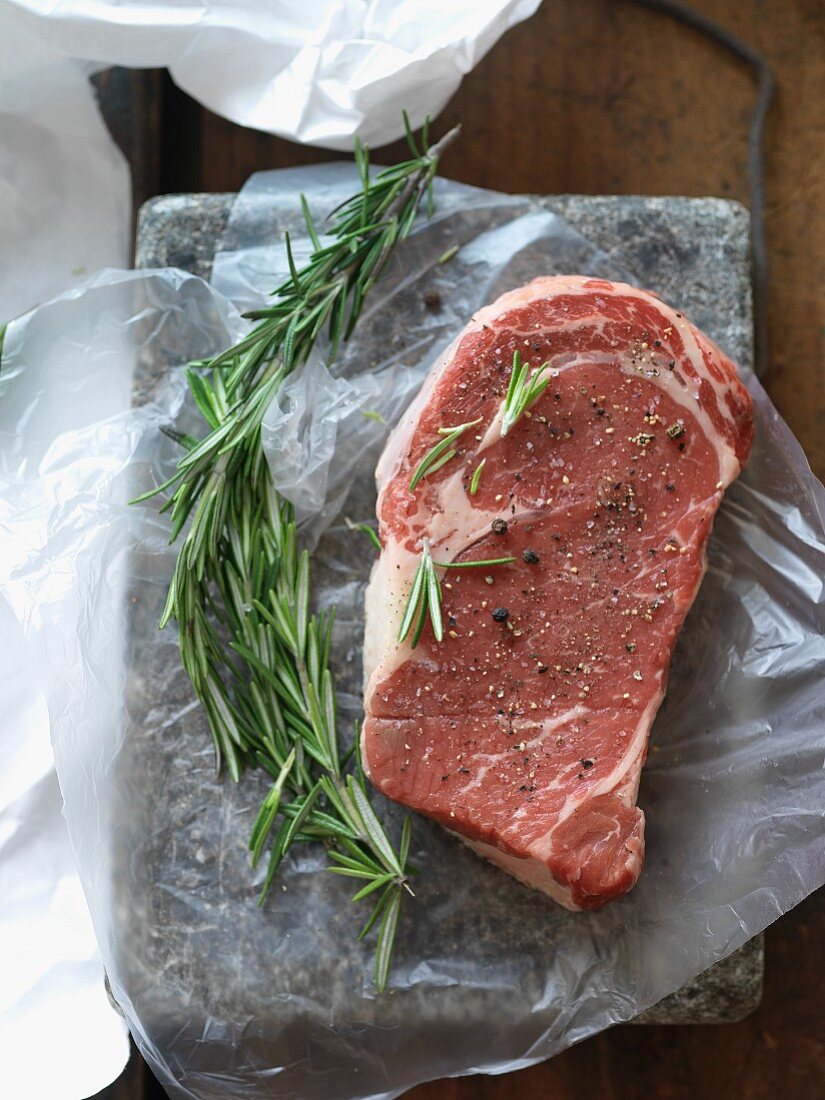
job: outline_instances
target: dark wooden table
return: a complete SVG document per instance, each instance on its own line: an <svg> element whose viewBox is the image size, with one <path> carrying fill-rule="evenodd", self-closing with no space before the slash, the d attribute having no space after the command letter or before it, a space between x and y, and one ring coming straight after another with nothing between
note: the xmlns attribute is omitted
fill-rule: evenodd
<svg viewBox="0 0 825 1100"><path fill-rule="evenodd" d="M745 134L754 91L749 71L703 37L627 0L545 0L537 15L504 38L466 80L437 124L464 123L463 140L444 160L443 174L475 184L513 192L717 195L746 199ZM817 1100L825 1095L825 893L820 891L768 930L764 1005L738 1025L618 1028L582 1043L548 1063L511 1075L433 1082L407 1094L416 1100L570 1100L581 1095L607 1100L691 1100L698 1095L714 1100ZM694 7L745 38L765 55L779 76L779 95L768 129L766 174L768 235L772 272L768 309L770 364L767 389L805 448L815 473L825 478L825 106L825 3L821 0L694 0ZM252 171L332 158L336 156L242 129L200 108L161 74L115 71L100 78L103 102L114 132L133 166L136 205L156 193L237 190ZM99 1095L99 1100L160 1100L165 1095L136 1055L120 1080ZM380 153L385 162L402 153L396 144Z"/></svg>

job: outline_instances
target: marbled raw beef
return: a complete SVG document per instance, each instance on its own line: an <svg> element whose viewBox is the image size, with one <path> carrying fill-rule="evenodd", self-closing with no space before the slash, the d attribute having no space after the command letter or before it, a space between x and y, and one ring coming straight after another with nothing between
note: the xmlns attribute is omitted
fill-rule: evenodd
<svg viewBox="0 0 825 1100"><path fill-rule="evenodd" d="M638 879L644 858L644 814L635 804L651 726L664 695L671 656L682 624L701 584L712 521L724 492L746 463L752 435L751 402L733 364L707 337L651 293L596 279L563 276L537 279L480 310L436 365L388 443L377 470L379 531L383 547L366 596L364 768L384 794L441 823L499 866L571 909L593 909L627 892ZM397 642L399 626L425 536L437 562L516 556L513 565L442 572L445 636L439 644L428 623L417 647ZM548 362L553 379L540 398L503 438L500 432L502 407L516 349L533 367ZM410 491L411 474L440 437L437 429L483 418L456 443L460 453ZM472 471L486 458L476 495L468 493Z"/></svg>

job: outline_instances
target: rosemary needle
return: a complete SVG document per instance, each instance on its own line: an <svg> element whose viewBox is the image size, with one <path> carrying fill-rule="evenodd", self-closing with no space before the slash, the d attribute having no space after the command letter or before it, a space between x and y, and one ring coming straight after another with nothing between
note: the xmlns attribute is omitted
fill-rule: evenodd
<svg viewBox="0 0 825 1100"><path fill-rule="evenodd" d="M329 663L333 611L310 612L310 557L299 549L293 508L273 486L261 444L261 421L284 379L305 361L321 334L328 335L331 360L353 330L366 298L396 245L410 233L423 200L428 200L441 153L456 136L457 128L428 149L426 123L419 147L405 117L410 159L370 175L368 150L357 141L354 153L362 188L330 215L323 245L305 198L300 203L314 252L300 268L286 239L289 276L273 293L273 303L246 315L256 324L237 344L189 368L188 383L207 430L201 440L180 437L184 450L173 479L147 495L173 489L162 508L171 514L172 541L182 538L161 621L177 620L181 660L209 722L218 761L236 780L245 766L261 766L274 782L257 815L250 840L253 863L270 849L261 901L294 843L323 842L334 872L360 879L355 898L378 897L361 935L379 922L375 980L380 990L386 983L401 899L408 891L409 824L405 823L397 852L372 808L357 753L343 753L337 741L336 697Z"/></svg>
<svg viewBox="0 0 825 1100"><path fill-rule="evenodd" d="M471 496L475 496L478 490L482 473L486 462L486 458L483 458L475 468L471 477L469 488L469 493Z"/></svg>
<svg viewBox="0 0 825 1100"><path fill-rule="evenodd" d="M514 555L497 558L444 563L440 562L433 563L439 568L452 569L459 569L510 564L517 560Z"/></svg>
<svg viewBox="0 0 825 1100"><path fill-rule="evenodd" d="M378 534L374 528L365 522L356 523L345 517L345 523L349 530L354 531L358 531L367 537L379 553L382 551L382 545Z"/></svg>
<svg viewBox="0 0 825 1100"><path fill-rule="evenodd" d="M437 262L441 265L448 263L458 253L460 245L456 244L453 244L439 257Z"/></svg>

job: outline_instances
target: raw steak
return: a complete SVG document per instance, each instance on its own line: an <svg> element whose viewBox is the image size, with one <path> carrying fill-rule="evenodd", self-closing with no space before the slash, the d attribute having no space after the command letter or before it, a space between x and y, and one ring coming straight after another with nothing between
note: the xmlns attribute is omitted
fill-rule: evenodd
<svg viewBox="0 0 825 1100"><path fill-rule="evenodd" d="M702 579L712 520L726 489L746 462L752 437L751 403L734 366L710 340L652 294L621 284L580 277L539 278L481 310L432 370L419 396L391 437L377 469L379 527L383 548L366 594L364 768L384 794L439 822L508 872L572 909L594 909L630 890L640 874L644 853L644 815L635 803L651 725L662 700L675 641ZM416 649L396 639L425 536L436 561L469 561L515 555L514 564L442 571L444 633L439 644L428 621ZM516 349L534 368L549 361L551 384L505 436L501 435L502 408ZM483 418L457 440L458 454L409 490L412 472L441 436L437 429ZM481 457L486 459L475 496L468 489Z"/></svg>

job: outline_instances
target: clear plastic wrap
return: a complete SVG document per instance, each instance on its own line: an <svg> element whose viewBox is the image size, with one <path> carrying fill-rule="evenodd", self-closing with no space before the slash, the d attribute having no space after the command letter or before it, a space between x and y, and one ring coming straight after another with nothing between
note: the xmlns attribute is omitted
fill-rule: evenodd
<svg viewBox="0 0 825 1100"><path fill-rule="evenodd" d="M267 905L259 910L246 845L265 780L248 774L238 786L214 775L211 742L178 659L174 632L155 630L174 556L157 506L128 507L127 499L169 475L176 449L158 430L167 421L190 424L181 364L226 344L243 324L218 290L180 272L110 274L14 323L7 334L0 380L2 585L40 663L67 819L113 991L140 1046L171 1095L192 1100L279 1097L314 1100L393 1096L425 1078L523 1067L644 1009L747 941L825 880L825 592L825 492L758 382L749 380L756 407L756 443L749 467L727 495L711 542L708 574L681 637L639 796L648 819L647 865L632 894L597 913L572 914L509 879L426 820L415 822L416 897L403 910L388 993L376 997L371 982L371 944L356 944L358 917L346 882L323 872L323 855L306 847L289 859ZM304 530L314 544L315 599L338 606L334 651L344 737L360 708L361 603L372 551L342 520L371 518L374 501L372 471L387 425L399 412L414 381L477 305L541 270L634 276L541 204L441 183L437 218L399 251L331 378L319 359L300 372L268 420L268 458L280 484L304 510ZM323 182L323 203L352 180L342 168L324 172L260 177L238 205L215 274L216 286L254 302L277 277L274 256L246 251L288 220L276 193ZM679 303L742 360L749 355L742 309L713 308L714 286L685 284ZM316 413L325 408L336 416L336 432ZM380 803L394 829L397 808ZM457 256L438 262L457 243Z"/></svg>

